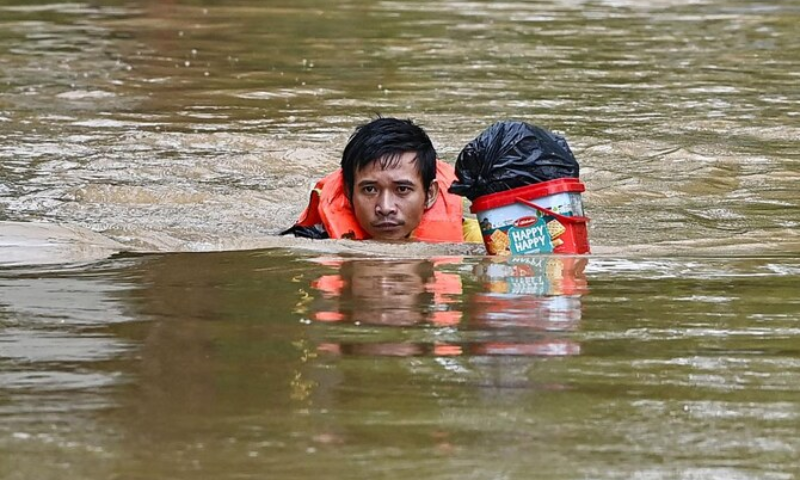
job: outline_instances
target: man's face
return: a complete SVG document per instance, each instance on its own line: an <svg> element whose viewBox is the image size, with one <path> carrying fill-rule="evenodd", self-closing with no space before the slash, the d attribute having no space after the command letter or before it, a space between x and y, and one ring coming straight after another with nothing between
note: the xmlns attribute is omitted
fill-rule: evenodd
<svg viewBox="0 0 800 480"><path fill-rule="evenodd" d="M406 152L401 155L396 165L383 170L378 160L355 172L352 200L353 208L356 218L361 226L373 239L384 240L399 240L407 238L420 223L425 209L432 205L438 193L438 185L433 181L427 195L423 187L422 178L415 165L416 152Z"/></svg>

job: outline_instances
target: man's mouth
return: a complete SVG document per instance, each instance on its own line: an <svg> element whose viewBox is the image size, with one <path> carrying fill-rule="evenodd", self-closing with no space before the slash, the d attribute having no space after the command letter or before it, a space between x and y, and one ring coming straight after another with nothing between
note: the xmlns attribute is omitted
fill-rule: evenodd
<svg viewBox="0 0 800 480"><path fill-rule="evenodd" d="M382 230L392 230L397 228L401 226L402 224L401 222L383 221L384 222L379 222L372 225L377 229Z"/></svg>

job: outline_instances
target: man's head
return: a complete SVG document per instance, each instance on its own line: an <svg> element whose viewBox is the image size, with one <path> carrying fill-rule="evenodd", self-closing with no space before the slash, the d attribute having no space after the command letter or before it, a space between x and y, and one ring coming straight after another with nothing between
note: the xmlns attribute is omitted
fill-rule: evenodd
<svg viewBox="0 0 800 480"><path fill-rule="evenodd" d="M373 238L381 240L399 240L408 237L421 221L424 211L435 203L439 188L436 182L436 151L427 134L410 120L391 118L379 118L357 128L344 150L341 164L347 196L350 200L357 220L363 229Z"/></svg>

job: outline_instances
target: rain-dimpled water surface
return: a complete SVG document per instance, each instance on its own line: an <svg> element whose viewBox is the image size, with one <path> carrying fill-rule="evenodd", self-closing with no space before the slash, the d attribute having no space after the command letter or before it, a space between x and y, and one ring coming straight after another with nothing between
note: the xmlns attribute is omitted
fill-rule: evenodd
<svg viewBox="0 0 800 480"><path fill-rule="evenodd" d="M395 478L456 479L793 479L800 475L800 233L798 140L800 136L800 1L727 0L351 1L119 1L71 2L0 0L0 479ZM488 257L480 245L313 241L277 236L302 211L314 180L335 168L351 131L377 114L412 118L429 132L442 160L452 164L463 146L496 120L525 120L565 135L580 162L592 255Z"/></svg>

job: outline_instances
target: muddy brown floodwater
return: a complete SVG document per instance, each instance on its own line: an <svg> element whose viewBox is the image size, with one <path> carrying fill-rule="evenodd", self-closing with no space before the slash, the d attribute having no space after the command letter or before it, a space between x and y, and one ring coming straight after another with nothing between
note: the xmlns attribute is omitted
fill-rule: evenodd
<svg viewBox="0 0 800 480"><path fill-rule="evenodd" d="M73 2L0 0L0 479L278 478L575 479L792 479L800 475L800 299L800 207L800 118L800 2L727 0L545 0L540 2L309 0L290 2L115 1ZM335 167L350 132L377 113L412 118L428 130L442 159L452 164L464 145L497 119L522 119L564 134L580 162L593 255L490 258L474 246L311 241L275 236L301 212L313 181Z"/></svg>

